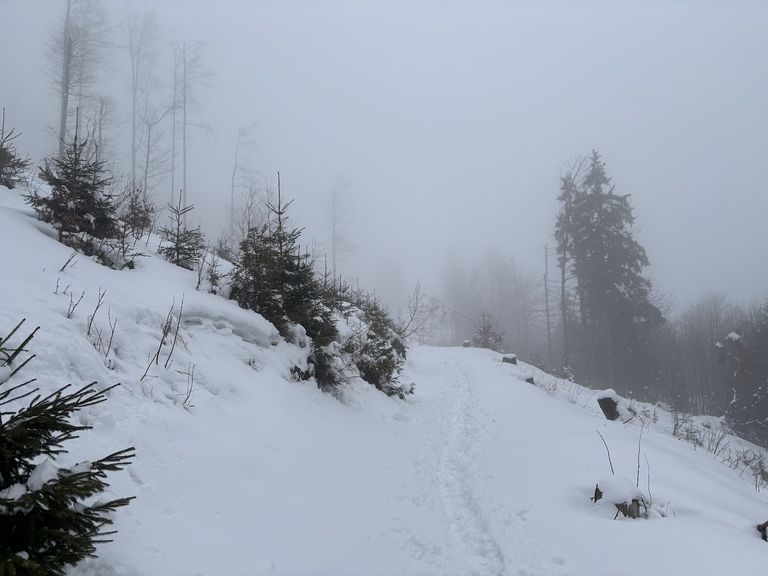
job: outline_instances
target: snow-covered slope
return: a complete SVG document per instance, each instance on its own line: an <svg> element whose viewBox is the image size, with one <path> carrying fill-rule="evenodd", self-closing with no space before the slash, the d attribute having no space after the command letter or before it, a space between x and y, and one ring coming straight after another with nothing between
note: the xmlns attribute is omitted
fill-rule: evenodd
<svg viewBox="0 0 768 576"><path fill-rule="evenodd" d="M606 422L592 397L553 397L519 378L531 367L502 364L500 355L485 350L423 347L410 349L404 380L416 382L416 394L404 401L388 398L361 381L344 387L338 398L319 392L311 382L291 382L289 368L304 361L305 351L280 341L269 322L219 297L195 291L196 276L152 256L140 259L138 270L111 271L78 255L76 263L60 271L71 251L51 238L12 192L0 188L0 267L6 275L0 286L0 334L5 334L24 316L29 327L42 326L31 346L37 357L25 372L48 391L68 382L122 383L106 402L81 413L82 421L95 427L71 445L62 465L95 458L128 446L136 446L137 458L127 471L110 477L112 494L138 498L115 514L116 540L99 548L100 557L74 569L73 574L112 575L422 575L764 574L768 545L760 540L754 525L768 519L767 499L737 473L708 454L670 436L663 418L644 432L639 489L669 514L649 520L613 520L616 509L607 501L590 502L596 483L611 473L599 430L609 446L615 473L636 482L640 422ZM167 345L142 382L150 358L157 350L163 323L174 300L177 309L183 295L186 314L181 333L186 346L177 347L166 370ZM86 325L102 289L107 291L94 323L108 337L108 316L117 321L112 350L106 359ZM75 302L84 290L84 299L67 319L71 293ZM191 400L188 393L190 367L195 366ZM645 455L650 465L650 496Z"/></svg>

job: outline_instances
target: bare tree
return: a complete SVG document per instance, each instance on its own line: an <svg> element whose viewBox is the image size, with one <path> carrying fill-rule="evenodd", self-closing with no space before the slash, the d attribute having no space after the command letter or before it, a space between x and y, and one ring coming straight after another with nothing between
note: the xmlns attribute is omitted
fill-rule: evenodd
<svg viewBox="0 0 768 576"><path fill-rule="evenodd" d="M421 343L430 337L435 330L437 322L441 319L441 313L446 310L445 306L435 298L430 296L423 284L421 278L417 278L415 285L405 302L398 306L396 314L399 334L405 339L414 338Z"/></svg>
<svg viewBox="0 0 768 576"><path fill-rule="evenodd" d="M58 88L60 99L60 113L58 133L58 157L62 160L65 156L65 144L69 102L69 96L71 85L71 75L73 48L71 17L71 8L72 0L67 0L65 16L62 26L51 32L48 45L49 55L49 67L59 71Z"/></svg>
<svg viewBox="0 0 768 576"><path fill-rule="evenodd" d="M158 28L154 9L144 13L134 10L125 15L122 28L124 38L123 47L128 53L130 60L131 126L131 160L130 177L135 180L137 171L137 157L139 153L140 142L143 138L140 129L146 125L146 114L142 115L142 102L145 109L151 93L156 87L158 83L154 71L156 60L156 44L158 37Z"/></svg>
<svg viewBox="0 0 768 576"><path fill-rule="evenodd" d="M187 206L188 189L187 182L187 153L188 141L187 134L190 127L199 127L208 133L212 130L204 124L192 123L190 114L192 110L198 107L199 103L195 96L195 87L206 86L213 73L203 68L202 52L203 42L196 42L191 44L174 42L173 46L175 62L174 94L178 97L174 99L174 107L178 99L181 122L182 172L182 207ZM173 137L175 142L176 119L174 114L174 133ZM175 143L174 150L173 156L175 156Z"/></svg>
<svg viewBox="0 0 768 576"><path fill-rule="evenodd" d="M87 121L88 146L87 151L89 155L93 155L96 161L102 161L108 156L113 147L113 140L114 134L110 134L113 126L117 125L118 121L117 116L117 110L114 99L110 96L101 94L93 96L95 106L88 116Z"/></svg>
<svg viewBox="0 0 768 576"><path fill-rule="evenodd" d="M337 274L337 263L354 252L355 246L348 238L345 232L345 226L351 223L353 210L348 194L349 182L339 176L336 181L325 204L327 212L327 223L329 230L329 245L331 253L331 266L334 278Z"/></svg>
<svg viewBox="0 0 768 576"><path fill-rule="evenodd" d="M153 180L166 173L168 161L170 160L171 150L162 148L164 133L160 125L166 116L171 113L171 109L160 110L152 107L146 101L141 116L143 138L139 148L143 156L142 179L142 189L145 200L147 199L151 191L150 180Z"/></svg>
<svg viewBox="0 0 768 576"><path fill-rule="evenodd" d="M544 331L543 327L545 322L541 289L541 278L537 273L533 272L518 273L513 261L513 285L515 308L515 322L517 333L519 353L527 357L530 353L533 345L536 341L536 336Z"/></svg>
<svg viewBox="0 0 768 576"><path fill-rule="evenodd" d="M723 410L727 404L728 398L727 391L723 390L723 374L717 358L715 343L722 339L730 332L739 329L744 324L745 314L743 310L728 300L726 294L713 292L704 295L695 303L689 306L679 317L678 330L681 348L679 360L681 375L692 408L701 413L711 413L714 409Z"/></svg>
<svg viewBox="0 0 768 576"><path fill-rule="evenodd" d="M69 127L72 122L77 123L88 116L87 106L96 104L99 100L93 98L92 89L99 79L99 73L107 67L109 47L108 38L109 26L106 15L100 0L67 0L66 8L63 20L50 33L47 41L49 81L60 102L59 125L57 131L59 157L64 158ZM80 113L76 115L74 109L78 109Z"/></svg>
<svg viewBox="0 0 768 576"><path fill-rule="evenodd" d="M247 236L250 228L259 228L268 223L269 217L268 205L274 204L277 196L275 185L272 180L266 177L259 179L249 177L244 180L243 186L236 190L234 201L234 215L230 227L222 235L222 241L226 246L227 250L236 253L240 244Z"/></svg>
<svg viewBox="0 0 768 576"><path fill-rule="evenodd" d="M235 198L237 186L243 186L253 173L253 171L245 165L246 159L243 155L254 151L256 146L256 142L251 136L251 132L255 127L256 123L246 126L240 126L237 139L234 157L234 163L231 180L230 215L230 227L233 228L235 223Z"/></svg>
<svg viewBox="0 0 768 576"><path fill-rule="evenodd" d="M174 204L175 190L176 159L177 155L176 146L178 138L178 131L177 114L180 106L179 95L179 56L174 48L172 93L170 105L168 106L171 111L171 166L170 170L171 182L171 187L170 204Z"/></svg>
<svg viewBox="0 0 768 576"><path fill-rule="evenodd" d="M580 155L570 159L561 170L559 178L560 192L558 199L560 207L555 235L555 239L557 243L558 265L560 269L560 302L561 322L563 334L563 366L570 366L570 336L568 331L569 321L569 294L568 283L572 278L571 274L570 257L573 241L571 221L572 205L575 193L581 188L589 166L588 158Z"/></svg>

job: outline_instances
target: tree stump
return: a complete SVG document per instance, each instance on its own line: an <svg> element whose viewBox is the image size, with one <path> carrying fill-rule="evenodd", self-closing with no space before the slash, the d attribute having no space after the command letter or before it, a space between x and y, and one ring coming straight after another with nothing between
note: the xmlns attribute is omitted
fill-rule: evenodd
<svg viewBox="0 0 768 576"><path fill-rule="evenodd" d="M761 534L761 536L764 541L768 541L768 521L767 521L762 524L757 525L757 529Z"/></svg>
<svg viewBox="0 0 768 576"><path fill-rule="evenodd" d="M615 504L618 511L622 513L626 517L634 518L636 519L640 517L640 503L638 499L633 499L630 504L624 503Z"/></svg>
<svg viewBox="0 0 768 576"><path fill-rule="evenodd" d="M502 362L517 365L517 358L515 354L506 354L502 356Z"/></svg>
<svg viewBox="0 0 768 576"><path fill-rule="evenodd" d="M618 407L616 400L610 397L604 397L596 399L606 418L609 420L613 421L617 420L619 416Z"/></svg>
<svg viewBox="0 0 768 576"><path fill-rule="evenodd" d="M471 347L471 341L469 340L464 340L462 345L464 348Z"/></svg>
<svg viewBox="0 0 768 576"><path fill-rule="evenodd" d="M647 509L647 502L643 494L635 484L627 478L619 475L613 475L608 477L601 479L595 487L594 496L590 499L594 502L604 499L606 502L614 505L617 511L614 519L621 513L626 517L635 519L644 517L644 513L641 513L641 504L645 512Z"/></svg>

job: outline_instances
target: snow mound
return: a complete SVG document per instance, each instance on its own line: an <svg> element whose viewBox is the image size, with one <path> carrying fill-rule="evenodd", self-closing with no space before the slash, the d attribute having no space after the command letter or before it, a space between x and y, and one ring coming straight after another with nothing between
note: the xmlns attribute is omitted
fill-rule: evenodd
<svg viewBox="0 0 768 576"><path fill-rule="evenodd" d="M612 475L601 479L598 483L598 487L602 495L602 499L613 504L629 503L633 500L643 501L645 498L641 490L630 480L624 476L616 475Z"/></svg>
<svg viewBox="0 0 768 576"><path fill-rule="evenodd" d="M607 399L613 399L618 405L620 398L616 391L610 388L602 391L595 396L596 400Z"/></svg>

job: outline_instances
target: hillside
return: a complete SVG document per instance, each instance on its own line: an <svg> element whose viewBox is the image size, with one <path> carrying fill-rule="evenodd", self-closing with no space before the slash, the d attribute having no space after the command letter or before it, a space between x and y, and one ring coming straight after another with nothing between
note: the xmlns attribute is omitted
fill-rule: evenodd
<svg viewBox="0 0 768 576"><path fill-rule="evenodd" d="M267 321L223 298L195 290L196 274L172 266L153 254L151 242L134 270L112 271L80 255L62 270L72 250L56 242L48 225L37 222L16 193L0 187L0 235L4 249L0 259L6 280L0 287L0 334L6 334L23 318L39 330L31 350L38 356L26 371L45 392L67 383L98 381L101 388L120 382L107 402L80 413L82 423L94 426L73 443L59 464L67 466L133 445L138 455L127 471L110 476L110 495L137 498L115 514L116 541L99 547L99 557L72 570L77 575L392 575L454 575L764 574L768 549L754 527L768 518L768 503L749 476L671 435L671 415L657 408L656 421L637 417L626 423L605 421L592 392L550 377L529 366L502 364L500 354L478 349L411 347L402 381L416 383L416 393L404 401L387 397L360 380L344 386L336 395L321 393L312 382L294 382L289 370L306 361L306 350L285 343ZM639 435L643 425L639 487L664 514L645 520L613 519L616 509L609 502L590 502L596 484L612 474L599 431L609 446L614 471L636 483ZM177 313L184 299L180 342L167 365L168 346L152 364L170 307ZM107 354L106 341L116 320L114 338ZM731 448L750 445L730 436ZM538 387L521 380L534 373ZM101 291L104 305L93 314Z"/></svg>

